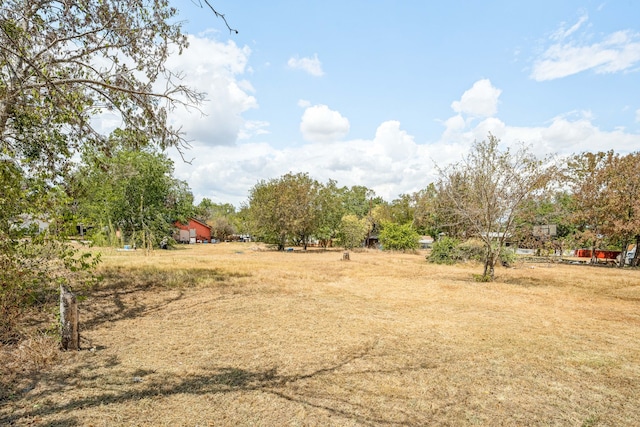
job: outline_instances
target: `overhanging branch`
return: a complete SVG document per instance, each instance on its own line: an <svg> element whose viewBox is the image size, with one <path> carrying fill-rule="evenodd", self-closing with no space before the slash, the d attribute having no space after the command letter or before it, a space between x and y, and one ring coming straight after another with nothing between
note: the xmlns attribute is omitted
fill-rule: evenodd
<svg viewBox="0 0 640 427"><path fill-rule="evenodd" d="M203 0L208 7L212 10L216 17L218 17L222 19L230 32L231 33L233 33L238 34L238 30L231 28L228 23L226 19L224 14L219 13L209 2L208 0ZM202 3L199 3L200 7L202 7Z"/></svg>

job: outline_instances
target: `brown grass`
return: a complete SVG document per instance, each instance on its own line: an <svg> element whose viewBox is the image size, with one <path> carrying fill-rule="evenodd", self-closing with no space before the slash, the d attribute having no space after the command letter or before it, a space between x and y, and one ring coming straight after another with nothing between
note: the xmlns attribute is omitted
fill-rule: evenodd
<svg viewBox="0 0 640 427"><path fill-rule="evenodd" d="M28 377L29 382L0 404L0 425L164 426L307 425L447 425L634 426L640 424L640 271L580 266L538 264L498 270L496 283L474 283L472 275L481 271L481 266L438 266L425 263L424 255L353 252L350 261L341 261L342 252L275 253L253 244L222 244L185 247L174 251L158 251L151 254L112 252L104 253L103 282L81 305L83 351L58 354L58 365Z"/></svg>

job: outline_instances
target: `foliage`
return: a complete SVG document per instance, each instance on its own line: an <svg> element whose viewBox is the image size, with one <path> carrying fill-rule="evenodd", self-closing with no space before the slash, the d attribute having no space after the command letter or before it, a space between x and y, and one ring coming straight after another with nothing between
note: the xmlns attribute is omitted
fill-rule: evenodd
<svg viewBox="0 0 640 427"><path fill-rule="evenodd" d="M438 201L438 195L437 190L434 184L430 183L426 188L413 194L413 196L415 207L413 215L413 222L414 226L419 233L437 237L441 231L440 219L438 215L437 205Z"/></svg>
<svg viewBox="0 0 640 427"><path fill-rule="evenodd" d="M604 172L606 176L607 185L604 191L606 197L608 220L605 224L604 232L619 242L622 252L618 266L623 267L625 262L628 244L635 239L636 246L640 241L640 153L635 152L624 156L614 155Z"/></svg>
<svg viewBox="0 0 640 427"><path fill-rule="evenodd" d="M382 246L385 250L399 250L404 251L417 249L419 244L419 235L413 228L411 224L399 224L387 222L388 223L384 223L379 235L379 239Z"/></svg>
<svg viewBox="0 0 640 427"><path fill-rule="evenodd" d="M70 246L46 234L30 234L24 234L20 240L14 241L6 236L0 237L0 301L0 343L15 340L20 337L18 326L25 313L33 307L54 306L58 289L61 284L68 286L74 285L76 289L92 283L92 278L89 273L99 261L100 257Z"/></svg>
<svg viewBox="0 0 640 427"><path fill-rule="evenodd" d="M448 236L444 236L434 242L430 254L426 257L429 262L440 264L453 264L457 262L457 259L455 255L455 251L460 242L456 239Z"/></svg>
<svg viewBox="0 0 640 427"><path fill-rule="evenodd" d="M211 228L211 233L213 237L219 241L225 241L234 234L236 234L236 229L230 219L226 217L216 217L213 219L206 222Z"/></svg>
<svg viewBox="0 0 640 427"><path fill-rule="evenodd" d="M345 200L346 188L338 188L335 180L329 180L329 182L320 188L318 196L318 207L321 213L318 219L317 229L315 230L314 235L323 247L327 247L334 238L339 237L343 219L346 211Z"/></svg>
<svg viewBox="0 0 640 427"><path fill-rule="evenodd" d="M100 153L87 160L87 164L78 171L77 188L79 199L79 215L85 224L93 224L97 233L106 233L112 242L117 242L116 231L120 231L124 240L129 243L151 248L158 245L160 241L170 235L175 220L185 221L192 211L193 199L187 184L172 177L173 163L165 155L144 151L120 150L112 158Z"/></svg>
<svg viewBox="0 0 640 427"><path fill-rule="evenodd" d="M60 284L80 286L91 278L86 274L100 259L65 243L64 235L57 236L51 233L62 228L56 226L60 219L57 214L61 212L60 205L67 203L63 193L53 188L45 188L25 178L23 172L14 162L7 160L0 160L0 342L8 342L19 338L18 324L28 309L46 304L51 304ZM40 228L37 220L45 220L52 225L49 230Z"/></svg>
<svg viewBox="0 0 640 427"><path fill-rule="evenodd" d="M463 242L451 237L444 236L439 240L434 243L431 252L426 258L430 262L438 264L452 264L471 261L480 262L484 262L486 254L486 248L483 241L479 239L470 239ZM499 253L498 258L503 265L512 265L517 259L517 255L511 249L503 247Z"/></svg>
<svg viewBox="0 0 640 427"><path fill-rule="evenodd" d="M369 225L365 218L359 219L356 215L350 214L344 216L341 221L338 234L337 236L339 244L346 249L349 250L362 245L363 241L367 234Z"/></svg>
<svg viewBox="0 0 640 427"><path fill-rule="evenodd" d="M485 283L490 282L492 281L492 277L490 275L478 274L474 274L473 277L475 282Z"/></svg>
<svg viewBox="0 0 640 427"><path fill-rule="evenodd" d="M511 266L518 260L518 256L514 250L510 248L504 247L503 247L500 252L499 254L499 258L502 265L507 267Z"/></svg>
<svg viewBox="0 0 640 427"><path fill-rule="evenodd" d="M204 222L220 217L231 218L236 214L235 207L229 203L216 203L208 198L203 198L196 208L194 213L196 217Z"/></svg>
<svg viewBox="0 0 640 427"><path fill-rule="evenodd" d="M465 228L467 235L477 237L483 241L485 250L483 275L493 278L495 265L507 238L513 231L518 212L523 208L526 197L545 187L553 176L553 169L547 165L548 161L537 160L524 146L513 153L509 148L502 151L499 147L499 140L489 133L488 140L475 143L467 157L461 162L439 171L438 192L448 206L454 220Z"/></svg>
<svg viewBox="0 0 640 427"><path fill-rule="evenodd" d="M49 299L57 283L62 281L77 284L77 272L91 266L90 255L83 255L67 243L65 234L74 230L79 219L130 218L122 222L142 232L142 240L151 242L149 230L161 228L167 219L152 210L156 203L149 201L153 186L165 180L137 181L143 188L138 198L134 184L128 187L114 186L111 180L100 193L100 181L95 181L90 195L99 194L104 199L102 204L94 196L90 207L82 206L75 190L86 184L81 175L69 176L79 154L102 153L106 159L117 157L113 149L127 148L132 151L153 147L161 148L176 147L181 150L184 140L179 130L170 126L167 117L168 111L181 105L196 106L204 97L181 84L181 76L167 69L165 64L170 52L179 52L188 45L175 18L177 13L167 0L96 1L76 0L5 0L0 3L0 128L1 196L0 232L3 308L16 307L19 314L28 301L37 302ZM172 181L173 200L162 200L176 212L180 211L190 195L184 183ZM105 113L113 115L122 122L122 128L108 137L100 132L98 116ZM49 231L41 235L20 225L23 220L43 219L52 224ZM130 205L112 203L118 199L130 201ZM115 168L107 168L102 172L105 178ZM152 176L154 171L139 175Z"/></svg>
<svg viewBox="0 0 640 427"><path fill-rule="evenodd" d="M528 196L524 202L524 208L519 211L515 219L515 226L511 241L523 248L530 248L542 251L558 252L562 254L563 249L574 245L578 229L572 220L575 208L573 195L565 189L552 192L545 192ZM554 225L556 229L556 235L552 236L536 232L536 226L545 226Z"/></svg>
<svg viewBox="0 0 640 427"><path fill-rule="evenodd" d="M459 262L465 262L472 261L483 262L486 254L485 251L484 241L477 239L470 239L463 242L447 236L443 236L440 240L434 243L431 253L427 258L430 262L441 264L453 264Z"/></svg>
<svg viewBox="0 0 640 427"><path fill-rule="evenodd" d="M317 239L322 246L328 246L334 238L338 237L342 224L342 220L345 215L352 215L359 219L365 219L370 230L379 220L376 214L384 203L373 191L361 186L345 187L338 187L332 179L326 184L320 183L305 173L289 173L278 178L259 182L251 189L247 205L241 208L243 225L260 240L277 245L281 251L288 243L306 245L311 238Z"/></svg>
<svg viewBox="0 0 640 427"><path fill-rule="evenodd" d="M613 150L608 152L584 153L573 156L567 161L567 177L572 190L575 207L572 218L578 229L580 241L590 246L594 255L593 261L595 261L595 250L601 245L607 220L607 196L605 191L607 184L608 175L605 171L614 156Z"/></svg>
<svg viewBox="0 0 640 427"><path fill-rule="evenodd" d="M473 238L460 243L455 249L455 259L459 261L472 261L483 262L486 254L486 249L483 241L479 239Z"/></svg>
<svg viewBox="0 0 640 427"><path fill-rule="evenodd" d="M636 152L621 156L611 151L594 153L582 153L571 157L567 162L567 176L573 192L574 208L572 219L577 229L577 236L582 243L590 246L594 255L591 262L595 262L595 249L613 246L623 251L619 265L623 267L627 246L635 239L636 245L640 244L640 176L640 154ZM635 264L637 261L638 251L636 251Z"/></svg>
<svg viewBox="0 0 640 427"><path fill-rule="evenodd" d="M364 186L353 186L349 188L343 187L342 192L342 201L345 214L353 214L361 218L368 216L374 207L378 205L384 204L384 200L376 196L374 191Z"/></svg>
<svg viewBox="0 0 640 427"><path fill-rule="evenodd" d="M172 50L180 52L187 44L187 39L180 31L180 23L171 23L177 12L165 1L134 0L126 2L116 0L93 1L27 0L5 0L0 7L0 149L6 155L28 163L33 167L40 165L59 172L75 152L91 143L100 149L105 141L90 118L106 111L119 115L129 133L141 135L161 147L180 146L182 139L180 133L168 125L167 111L179 104L195 104L203 97L181 84L180 77L166 68L165 63Z"/></svg>
<svg viewBox="0 0 640 427"><path fill-rule="evenodd" d="M226 203L215 203L207 198L203 198L194 211L197 219L208 224L211 227L212 237L220 241L224 241L232 235L237 233L237 224L238 219L235 208L232 204Z"/></svg>
<svg viewBox="0 0 640 427"><path fill-rule="evenodd" d="M307 240L312 234L318 222L319 213L318 206L318 195L320 184L305 174L295 174L289 173L279 178L268 181L261 181L250 190L249 207L254 232L265 242L277 244L279 250L283 250L288 242L297 239L306 245Z"/></svg>

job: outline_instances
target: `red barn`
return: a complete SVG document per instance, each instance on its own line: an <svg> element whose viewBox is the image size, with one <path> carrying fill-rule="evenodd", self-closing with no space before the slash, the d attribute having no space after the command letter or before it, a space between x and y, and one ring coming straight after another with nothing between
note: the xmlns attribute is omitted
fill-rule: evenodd
<svg viewBox="0 0 640 427"><path fill-rule="evenodd" d="M183 224L177 221L173 224L178 228L179 232L175 239L177 241L183 243L210 242L211 238L211 227L205 223L193 218L189 218L188 224Z"/></svg>

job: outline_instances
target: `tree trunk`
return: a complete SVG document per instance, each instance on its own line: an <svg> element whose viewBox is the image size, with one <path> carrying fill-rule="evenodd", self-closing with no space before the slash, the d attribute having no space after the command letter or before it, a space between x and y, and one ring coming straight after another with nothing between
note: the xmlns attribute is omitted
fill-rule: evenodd
<svg viewBox="0 0 640 427"><path fill-rule="evenodd" d="M639 251L640 243L640 234L636 236L636 241L635 252L634 257L630 264L632 265L630 266L638 266L638 264L640 257L640 249Z"/></svg>
<svg viewBox="0 0 640 427"><path fill-rule="evenodd" d="M80 348L79 322L77 300L75 295L67 289L64 285L60 285L60 310L61 332L61 346L63 350L79 350Z"/></svg>
<svg viewBox="0 0 640 427"><path fill-rule="evenodd" d="M620 256L620 259L618 265L619 268L623 268L625 266L628 248L628 242L625 238L625 240L623 240L622 249Z"/></svg>
<svg viewBox="0 0 640 427"><path fill-rule="evenodd" d="M487 249L484 266L484 270L483 274L484 278L489 278L493 282L495 270L494 265L495 267L495 254L490 245Z"/></svg>

